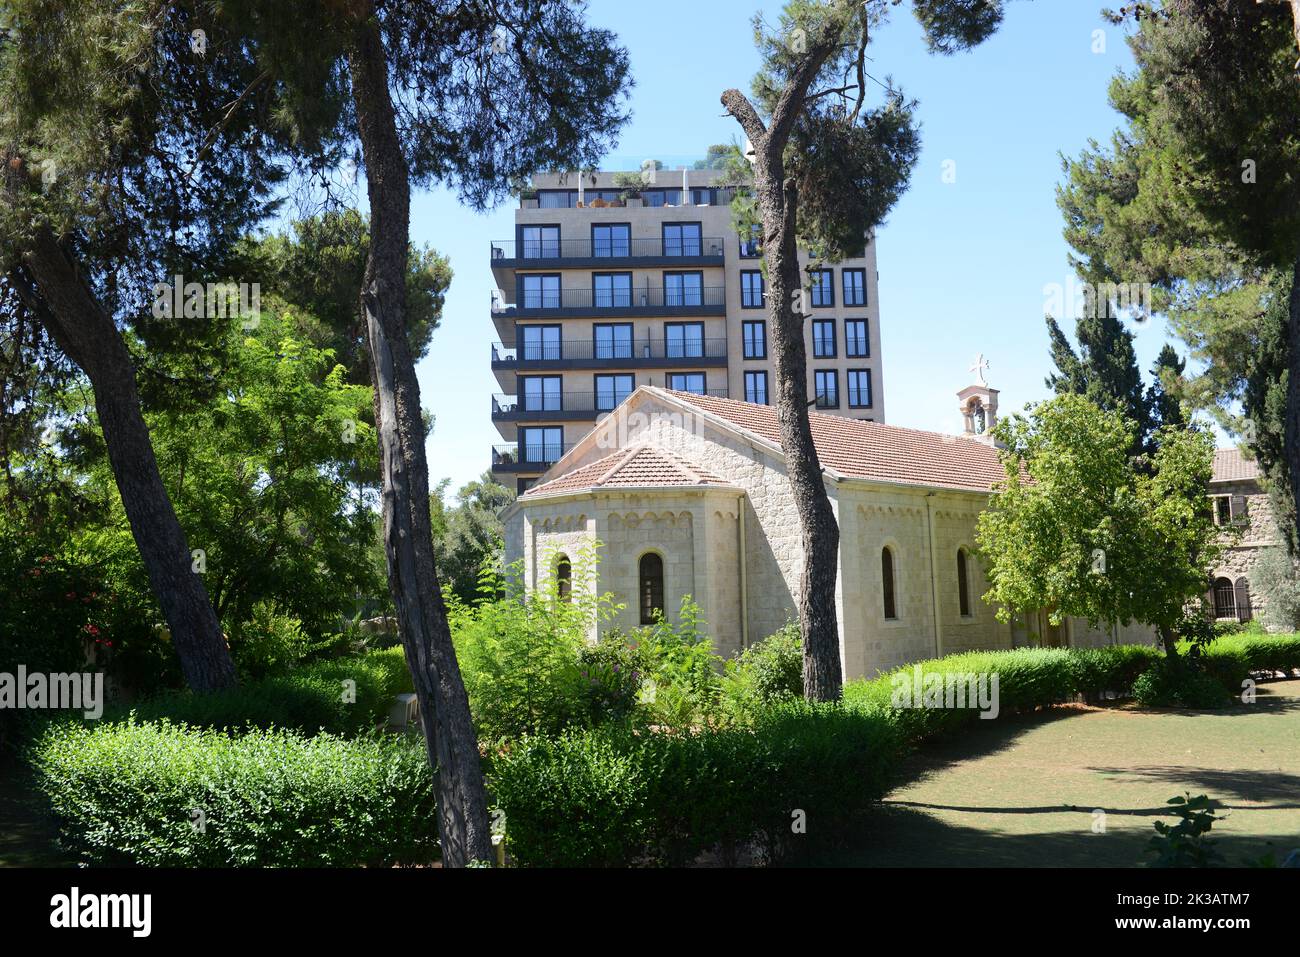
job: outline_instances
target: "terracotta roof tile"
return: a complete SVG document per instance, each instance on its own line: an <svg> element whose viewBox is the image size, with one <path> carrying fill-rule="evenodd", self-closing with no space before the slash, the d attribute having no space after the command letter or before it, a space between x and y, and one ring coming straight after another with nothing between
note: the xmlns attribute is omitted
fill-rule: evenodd
<svg viewBox="0 0 1300 957"><path fill-rule="evenodd" d="M677 454L655 446L642 444L619 450L610 455L530 489L524 497L606 488L647 488L712 485L727 487L728 483L707 470Z"/></svg>
<svg viewBox="0 0 1300 957"><path fill-rule="evenodd" d="M1216 449L1214 458L1212 482L1221 482L1251 480L1260 478L1261 473L1257 460L1247 459L1238 448Z"/></svg>
<svg viewBox="0 0 1300 957"><path fill-rule="evenodd" d="M987 492L995 484L1006 479L995 448L976 439L903 428L811 411L808 416L821 464L846 476L871 480ZM780 445L776 407L668 390L654 389L719 417L744 431Z"/></svg>

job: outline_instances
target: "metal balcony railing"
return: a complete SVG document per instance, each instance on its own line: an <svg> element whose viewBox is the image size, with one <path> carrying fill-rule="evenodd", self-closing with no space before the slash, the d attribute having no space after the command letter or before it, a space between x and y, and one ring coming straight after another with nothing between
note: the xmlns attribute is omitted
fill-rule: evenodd
<svg viewBox="0 0 1300 957"><path fill-rule="evenodd" d="M581 239L549 239L516 241L512 240L491 242L491 257L494 262L519 259L531 261L646 258L724 257L725 239L717 237L658 238L605 238L596 237Z"/></svg>
<svg viewBox="0 0 1300 957"><path fill-rule="evenodd" d="M508 366L537 363L588 362L593 361L631 364L669 360L712 359L726 360L728 343L724 337L689 341L668 340L662 337L612 342L608 340L565 340L561 343L527 344L517 348L509 348L497 343L492 343L492 363L497 366Z"/></svg>
<svg viewBox="0 0 1300 957"><path fill-rule="evenodd" d="M520 420L539 420L570 417L613 411L630 394L614 390L593 392L571 392L553 393L542 396L523 397L501 394L493 394L491 410L493 419ZM727 389L706 389L702 394L716 397L727 398Z"/></svg>
<svg viewBox="0 0 1300 957"><path fill-rule="evenodd" d="M693 308L725 308L725 286L707 287L667 288L660 287L612 289L573 288L556 290L521 290L517 306L502 304L493 296L493 312L501 312L515 309L532 311L593 310L627 310L669 308L685 310Z"/></svg>
<svg viewBox="0 0 1300 957"><path fill-rule="evenodd" d="M492 446L492 467L499 470L522 469L535 469L544 470L554 464L566 453L573 448L572 444L537 442L526 442L521 450L518 442Z"/></svg>

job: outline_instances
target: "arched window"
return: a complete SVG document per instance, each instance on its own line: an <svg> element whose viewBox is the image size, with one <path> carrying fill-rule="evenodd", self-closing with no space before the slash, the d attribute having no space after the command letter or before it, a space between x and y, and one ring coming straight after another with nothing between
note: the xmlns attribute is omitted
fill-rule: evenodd
<svg viewBox="0 0 1300 957"><path fill-rule="evenodd" d="M957 578L959 598L959 609L961 617L969 617L971 613L967 553L965 549L959 549L957 553Z"/></svg>
<svg viewBox="0 0 1300 957"><path fill-rule="evenodd" d="M572 589L572 568L571 563L567 556L561 555L557 559L555 576L556 580L556 590L558 598L563 601L570 601Z"/></svg>
<svg viewBox="0 0 1300 957"><path fill-rule="evenodd" d="M1220 578L1215 581L1213 590L1215 618L1236 618L1235 588L1231 580L1227 578Z"/></svg>
<svg viewBox="0 0 1300 957"><path fill-rule="evenodd" d="M884 617L890 620L897 618L895 573L893 553L890 548L884 547L881 553L882 592Z"/></svg>
<svg viewBox="0 0 1300 957"><path fill-rule="evenodd" d="M639 564L640 588L640 618L642 624L654 624L656 620L664 611L664 582L663 559L656 553L647 553L641 557Z"/></svg>

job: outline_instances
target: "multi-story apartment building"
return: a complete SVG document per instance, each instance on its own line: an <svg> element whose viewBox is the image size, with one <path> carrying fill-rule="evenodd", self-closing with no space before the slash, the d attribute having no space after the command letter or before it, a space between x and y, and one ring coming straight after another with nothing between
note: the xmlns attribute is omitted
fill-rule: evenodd
<svg viewBox="0 0 1300 957"><path fill-rule="evenodd" d="M503 440L493 448L492 469L498 480L524 490L597 422L643 384L770 405L775 387L759 243L734 231L728 190L719 186L720 173L712 170L662 171L635 196L614 185L614 172L538 176L516 210L514 238L491 243L491 265L497 288L491 314L500 341L492 345L492 367L502 392L492 397L491 416ZM810 393L821 411L884 422L875 249L869 242L860 257L827 266L808 277L806 339Z"/></svg>

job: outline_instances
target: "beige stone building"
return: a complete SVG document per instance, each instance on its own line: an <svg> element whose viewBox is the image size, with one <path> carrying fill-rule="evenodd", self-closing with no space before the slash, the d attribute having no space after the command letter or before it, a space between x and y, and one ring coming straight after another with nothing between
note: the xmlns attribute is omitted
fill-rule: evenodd
<svg viewBox="0 0 1300 957"><path fill-rule="evenodd" d="M572 581L568 587L612 592L626 606L618 619L599 627L629 629L651 620L659 609L672 619L684 595L695 598L719 652L731 655L769 635L794 616L803 559L798 522L780 444L774 407L643 385L575 445L505 513L507 561L522 560L526 585L532 589L571 574L575 554L602 543L598 580ZM864 676L915 660L972 649L1008 648L1032 644L1086 646L1154 639L1148 628L1095 629L1073 619L1053 627L1042 612L1002 624L982 598L988 584L974 552L976 519L1004 472L985 433L996 422L997 394L981 380L958 394L968 433L955 437L812 411L811 426L841 534L837 602L845 677Z"/></svg>
<svg viewBox="0 0 1300 957"><path fill-rule="evenodd" d="M492 397L491 418L501 438L491 451L495 479L523 491L635 390L645 385L766 404L774 383L759 244L732 229L731 192L719 185L719 172L711 170L658 170L653 181L633 192L615 185L615 172L535 176L534 191L521 197L512 239L491 243L491 265L496 286L491 316L500 342L492 344L492 367L501 392ZM812 276L799 305L807 314L808 389L823 412L884 422L875 246L866 243L861 257L824 266Z"/></svg>
<svg viewBox="0 0 1300 957"><path fill-rule="evenodd" d="M1217 620L1247 622L1265 610L1259 595L1252 588L1252 577L1263 549L1281 545L1268 495L1262 486L1258 463L1245 458L1238 449L1221 449L1216 451L1213 474L1210 488L1216 524L1223 528L1224 552L1216 569L1207 602Z"/></svg>

